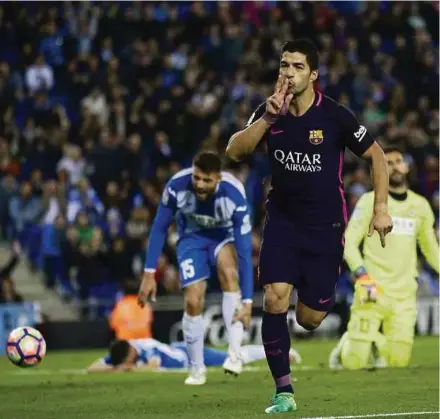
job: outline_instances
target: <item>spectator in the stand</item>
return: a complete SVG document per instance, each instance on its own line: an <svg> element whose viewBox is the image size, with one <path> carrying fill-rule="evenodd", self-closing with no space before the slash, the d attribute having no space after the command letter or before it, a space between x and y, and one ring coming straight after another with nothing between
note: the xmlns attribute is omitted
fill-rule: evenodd
<svg viewBox="0 0 440 419"><path fill-rule="evenodd" d="M18 176L20 172L20 165L18 161L12 155L7 139L0 136L0 178L8 174L14 176Z"/></svg>
<svg viewBox="0 0 440 419"><path fill-rule="evenodd" d="M81 312L84 317L89 315L88 301L91 293L91 290L94 285L102 283L106 279L104 276L104 269L106 257L103 247L103 235L101 230L97 228L93 228L91 238L88 234L84 234L84 230L79 230L80 239L76 251L76 265L78 269L76 280L79 286L79 296L81 304Z"/></svg>
<svg viewBox="0 0 440 419"><path fill-rule="evenodd" d="M36 59L34 64L27 69L25 78L26 80L26 85L29 91L32 95L40 90L51 90L54 85L54 75L51 66L45 63L44 57L40 55Z"/></svg>
<svg viewBox="0 0 440 419"><path fill-rule="evenodd" d="M38 198L42 198L44 186L43 175L41 170L37 168L36 168L31 171L29 180L31 184L32 188L32 194Z"/></svg>
<svg viewBox="0 0 440 419"><path fill-rule="evenodd" d="M100 143L93 148L88 157L88 165L91 168L90 179L94 187L99 194L104 194L106 185L109 181L114 181L120 183L122 180L125 163L123 156L123 148L121 145L121 138L114 133L107 131L103 131L101 134Z"/></svg>
<svg viewBox="0 0 440 419"><path fill-rule="evenodd" d="M57 25L55 21L49 21L45 28L45 35L42 39L39 46L39 53L44 56L49 65L53 66L57 69L61 69L65 62L63 47L65 31L61 29L58 29Z"/></svg>
<svg viewBox="0 0 440 419"><path fill-rule="evenodd" d="M7 174L2 178L0 178L0 237L3 239L10 239L12 236L10 226L10 221L9 208L10 202L12 198L17 192L18 188L17 183L15 179L12 175Z"/></svg>
<svg viewBox="0 0 440 419"><path fill-rule="evenodd" d="M117 237L111 242L111 246L107 254L107 260L106 267L109 273L109 279L119 285L123 285L122 284L125 278L133 277L133 255L127 247L126 242L123 237Z"/></svg>
<svg viewBox="0 0 440 419"><path fill-rule="evenodd" d="M90 4L86 3L78 3L76 8L73 8L73 5L70 1L65 3L68 22L69 33L76 38L78 52L90 52L92 49L93 41L97 34L99 22L100 11L99 7L94 7L90 11Z"/></svg>
<svg viewBox="0 0 440 419"><path fill-rule="evenodd" d="M82 156L81 147L74 145L69 145L69 144L64 147L64 156L59 162L57 166L57 171L64 169L69 175L69 181L72 185L76 185L79 181L84 175L85 169L85 161Z"/></svg>
<svg viewBox="0 0 440 419"><path fill-rule="evenodd" d="M45 182L42 198L41 204L42 222L44 224L54 224L56 219L60 215L65 216L67 208L66 198L63 190L61 186L57 184L57 182L53 180Z"/></svg>
<svg viewBox="0 0 440 419"><path fill-rule="evenodd" d="M22 246L27 250L32 269L36 270L38 265L40 245L39 241L41 237L41 231L38 224L41 216L41 200L32 194L32 185L28 182L23 182L21 186L19 195L12 198L9 207L9 213L13 223L14 237L18 238Z"/></svg>
<svg viewBox="0 0 440 419"><path fill-rule="evenodd" d="M140 252L142 245L143 241L147 236L150 229L151 219L151 214L149 210L145 207L141 207L137 208L133 208L130 213L130 215L125 227L125 231L127 236L129 248L133 248L135 252Z"/></svg>
<svg viewBox="0 0 440 419"><path fill-rule="evenodd" d="M90 115L97 118L101 126L103 126L107 123L109 111L105 95L100 91L99 87L95 86L92 89L89 95L84 98L82 102L82 107L87 110Z"/></svg>
<svg viewBox="0 0 440 419"><path fill-rule="evenodd" d="M70 190L68 197L67 212L67 219L69 223L73 222L77 216L79 211L86 211L87 215L94 217L103 215L104 211L104 207L98 195L94 189L90 187L88 180L85 178L81 178L76 187Z"/></svg>
<svg viewBox="0 0 440 419"><path fill-rule="evenodd" d="M57 279L59 283L59 289L62 296L68 297L72 295L73 290L67 275L62 265L63 264L62 255L62 248L64 237L64 230L66 226L66 222L64 216L60 214L56 216L53 223L47 223L43 225L41 249L44 279L46 285L49 289L53 289L57 283Z"/></svg>
<svg viewBox="0 0 440 419"><path fill-rule="evenodd" d="M105 217L104 221L106 225L111 237L113 237L123 233L124 227L124 221L126 218L126 206L125 204L126 200L119 186L116 182L109 182L106 187L106 191L103 199L103 203L105 208L104 217Z"/></svg>

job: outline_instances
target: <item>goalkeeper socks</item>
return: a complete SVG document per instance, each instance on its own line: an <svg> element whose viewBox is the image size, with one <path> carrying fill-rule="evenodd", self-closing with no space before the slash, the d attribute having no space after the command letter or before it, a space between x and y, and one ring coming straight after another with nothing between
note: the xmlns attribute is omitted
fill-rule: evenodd
<svg viewBox="0 0 440 419"><path fill-rule="evenodd" d="M182 325L183 333L189 359L191 366L198 369L204 367L204 320L202 315L194 316L190 316L185 312L183 316Z"/></svg>
<svg viewBox="0 0 440 419"><path fill-rule="evenodd" d="M293 393L293 388L291 384L289 352L290 350L290 336L287 323L287 313L274 314L263 312L262 329L262 338L267 361L275 382L277 394L286 392Z"/></svg>
<svg viewBox="0 0 440 419"><path fill-rule="evenodd" d="M235 361L239 355L244 333L243 323L241 321L233 322L233 318L240 305L241 296L239 292L223 292L222 308L222 312L228 337L229 346L228 350L228 354Z"/></svg>

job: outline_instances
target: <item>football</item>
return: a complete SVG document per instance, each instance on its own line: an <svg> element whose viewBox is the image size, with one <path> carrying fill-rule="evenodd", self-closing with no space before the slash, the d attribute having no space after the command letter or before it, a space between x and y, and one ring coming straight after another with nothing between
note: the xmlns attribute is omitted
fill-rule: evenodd
<svg viewBox="0 0 440 419"><path fill-rule="evenodd" d="M46 352L46 343L41 333L37 330L31 327L20 327L13 330L9 335L6 346L6 352L9 359L14 365L24 368L32 367L38 365L44 357Z"/></svg>

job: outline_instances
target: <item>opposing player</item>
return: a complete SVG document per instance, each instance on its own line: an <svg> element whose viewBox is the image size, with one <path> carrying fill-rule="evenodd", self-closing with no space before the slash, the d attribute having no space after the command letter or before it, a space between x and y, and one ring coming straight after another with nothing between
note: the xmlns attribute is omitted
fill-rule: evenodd
<svg viewBox="0 0 440 419"><path fill-rule="evenodd" d="M388 239L387 248L383 250L377 237L366 237L369 226L369 215L373 209L374 195L371 191L363 195L359 201L351 218L346 233L346 244L344 256L355 278L355 294L348 329L330 356L330 368L359 369L374 365L380 360L380 366L403 367L408 365L411 354L416 320L417 264L417 244L430 265L439 273L439 248L434 228L434 214L427 200L408 189L406 178L408 167L401 152L396 147L385 150L390 174L389 211L393 220L393 230ZM359 248L363 242L363 257ZM378 331L382 324L382 332Z"/></svg>
<svg viewBox="0 0 440 419"><path fill-rule="evenodd" d="M89 372L101 372L138 371L177 369L185 369L189 367L190 363L187 347L185 343L177 343L170 345L164 344L154 339L135 339L133 340L117 340L110 345L109 354L103 358L99 359L90 365L87 370ZM264 348L260 345L246 345L241 347L240 352L240 357L245 365L265 358ZM225 362L228 357L228 352L211 348L204 348L204 357L206 366L220 366ZM301 357L296 351L292 349L289 354L290 362L301 363Z"/></svg>
<svg viewBox="0 0 440 419"><path fill-rule="evenodd" d="M334 290L339 275L344 245L343 235L347 220L342 177L345 147L371 162L375 191L370 232L378 231L382 245L385 246L385 235L392 229L392 222L387 210L388 192L388 172L382 149L371 137L364 126L360 125L350 111L314 89L313 85L318 76L319 53L311 41L299 39L283 45L281 57L279 75L274 94L254 112L244 129L231 136L226 152L231 159L238 161L254 151L260 143L267 147L272 175L259 266L259 280L264 286L264 305L262 336L268 363L276 385L276 393L265 413L287 412L296 410L288 359L290 339L286 318L293 286L297 291L296 317L299 324L309 330L317 329L334 303Z"/></svg>
<svg viewBox="0 0 440 419"><path fill-rule="evenodd" d="M153 225L150 235L143 279L139 292L139 302L142 306L148 297L155 299L156 289L154 273L168 229L177 212L178 233L180 237L177 246L177 254L181 284L184 289L184 301L183 332L191 363L191 371L184 383L192 385L203 385L206 381L206 370L203 357L204 335L204 322L202 317L206 284L205 280L210 277L212 265L216 267L223 294L222 311L229 340L228 358L224 365L225 371L239 375L242 370L242 362L239 356L244 327L248 327L252 308L253 286L253 274L251 248L251 225L247 202L243 185L231 174L221 171L221 162L218 155L210 152L202 152L194 158L192 167L178 172L166 185Z"/></svg>

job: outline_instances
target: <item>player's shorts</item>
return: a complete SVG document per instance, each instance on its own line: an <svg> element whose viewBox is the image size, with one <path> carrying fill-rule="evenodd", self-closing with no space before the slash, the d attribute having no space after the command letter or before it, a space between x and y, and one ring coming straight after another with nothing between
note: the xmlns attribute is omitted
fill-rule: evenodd
<svg viewBox="0 0 440 419"><path fill-rule="evenodd" d="M210 237L194 234L181 237L177 244L177 255L181 285L182 288L192 284L206 279L211 276L211 267L216 266L216 259L218 254L225 245L234 241L233 232L224 231L224 232L213 233Z"/></svg>
<svg viewBox="0 0 440 419"><path fill-rule="evenodd" d="M296 288L299 300L307 306L318 311L329 311L334 304L335 298L335 288L339 277L344 248L343 238L344 230L344 223L336 223L332 225L313 225L303 226L295 224L280 213L269 203L267 207L267 212L260 255L259 268L259 280L262 286L273 283L286 283L291 284Z"/></svg>

